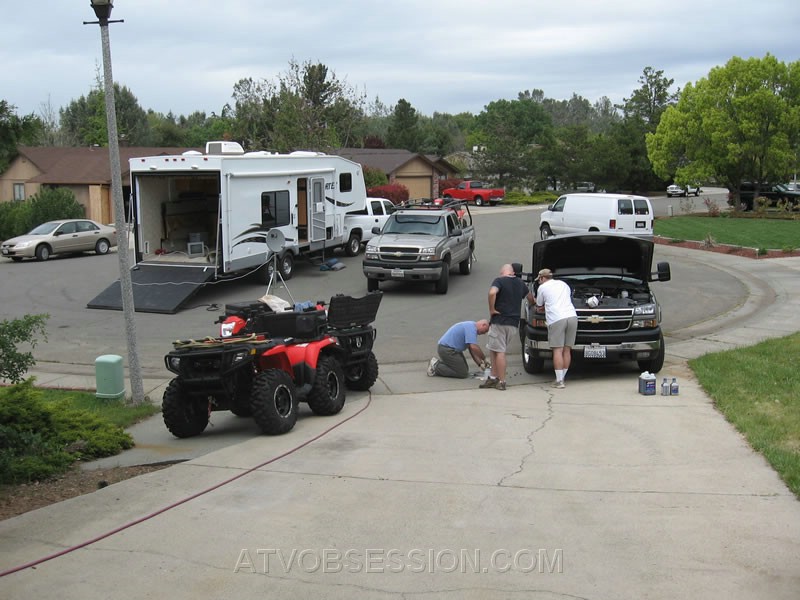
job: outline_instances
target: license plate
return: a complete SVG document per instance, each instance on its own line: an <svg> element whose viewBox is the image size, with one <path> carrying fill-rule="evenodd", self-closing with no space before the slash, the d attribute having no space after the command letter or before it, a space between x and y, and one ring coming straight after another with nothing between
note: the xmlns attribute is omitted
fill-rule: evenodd
<svg viewBox="0 0 800 600"><path fill-rule="evenodd" d="M404 278L404 271L401 269L392 269L391 272L391 277L394 278Z"/></svg>
<svg viewBox="0 0 800 600"><path fill-rule="evenodd" d="M602 359L606 358L606 347L602 346L585 346L584 349L584 358L597 358Z"/></svg>
<svg viewBox="0 0 800 600"><path fill-rule="evenodd" d="M644 221L636 221L635 226L637 228L646 228L646 222Z"/></svg>

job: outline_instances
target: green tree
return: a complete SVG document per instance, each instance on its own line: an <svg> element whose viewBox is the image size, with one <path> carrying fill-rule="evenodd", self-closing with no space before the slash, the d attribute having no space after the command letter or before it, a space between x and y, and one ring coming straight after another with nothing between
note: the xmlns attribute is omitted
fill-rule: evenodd
<svg viewBox="0 0 800 600"><path fill-rule="evenodd" d="M8 167L10 163L17 155L17 147L21 144L32 144L43 130L43 123L39 118L32 114L20 118L16 113L16 107L4 100L0 100L0 173L4 172Z"/></svg>
<svg viewBox="0 0 800 600"><path fill-rule="evenodd" d="M234 87L234 120L233 135L248 148L269 148L284 152L299 149L330 151L338 147L352 145L363 136L363 96L358 94L324 65L307 62L302 64L292 60L287 71L278 77L277 81L255 81L251 79L240 80Z"/></svg>
<svg viewBox="0 0 800 600"><path fill-rule="evenodd" d="M662 70L657 71L649 66L644 69L639 79L640 87L633 92L630 98L624 99L622 107L626 119L635 118L643 122L648 131L655 131L665 110L676 101L678 94L669 91L675 80L665 77Z"/></svg>
<svg viewBox="0 0 800 600"><path fill-rule="evenodd" d="M673 176L678 183L686 183L712 176L732 190L738 190L742 181L763 182L785 178L795 165L800 132L800 62L784 63L768 54L763 58L744 59L734 56L725 66L712 69L707 77L684 89L677 104L667 109L655 133L647 135L648 155L656 172L664 178Z"/></svg>
<svg viewBox="0 0 800 600"><path fill-rule="evenodd" d="M146 113L151 133L151 145L159 147L178 147L187 146L186 141L188 132L178 124L176 117L171 112L166 115L150 110Z"/></svg>
<svg viewBox="0 0 800 600"><path fill-rule="evenodd" d="M477 117L476 131L468 137L468 142L478 149L475 155L477 173L481 178L497 179L500 186L531 185L534 179L541 174L537 171L537 162L540 149L549 143L552 133L551 121L541 104L531 98L523 96L514 101L500 100L491 102Z"/></svg>
<svg viewBox="0 0 800 600"><path fill-rule="evenodd" d="M233 112L229 105L225 105L222 109L220 115L212 112L208 117L204 111L197 111L187 116L178 117L178 125L184 132L184 144L189 147L204 147L207 141L232 139L232 132L234 125L234 121L229 115Z"/></svg>
<svg viewBox="0 0 800 600"><path fill-rule="evenodd" d="M391 148L404 149L414 152L418 152L420 140L419 117L415 108L405 99L400 99L394 108L391 120L389 124L387 135L387 145Z"/></svg>
<svg viewBox="0 0 800 600"><path fill-rule="evenodd" d="M99 145L104 146L108 144L108 138L105 108L105 97L101 81L98 79L97 86L86 95L70 102L68 106L60 110L60 121L66 135L80 145ZM141 108L135 95L127 87L114 83L116 116L120 141L132 146L148 146L152 143L149 123L146 112Z"/></svg>
<svg viewBox="0 0 800 600"><path fill-rule="evenodd" d="M665 77L663 71L647 66L638 80L641 85L632 94L630 98L626 98L620 107L623 112L622 122L614 125L609 133L628 161L627 175L622 186L635 192L644 192L654 188L663 187L664 181L655 173L647 154L646 136L655 131L664 113L675 100L675 95L668 91L675 81Z"/></svg>

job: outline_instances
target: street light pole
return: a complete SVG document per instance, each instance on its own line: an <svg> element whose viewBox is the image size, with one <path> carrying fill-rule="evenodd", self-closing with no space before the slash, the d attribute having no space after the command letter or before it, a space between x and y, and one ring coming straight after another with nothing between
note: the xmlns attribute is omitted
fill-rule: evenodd
<svg viewBox="0 0 800 600"><path fill-rule="evenodd" d="M126 334L131 391L131 402L135 405L143 403L145 399L141 370L136 343L133 292L130 270L128 228L126 224L122 188L120 157L115 106L115 100L111 58L110 42L108 26L110 22L109 17L114 3L110 0L90 0L98 20L97 22L84 22L84 24L100 24L103 58L105 102L107 120L109 155L111 174L111 187L115 218L115 225L118 237L117 243L119 264L121 295Z"/></svg>

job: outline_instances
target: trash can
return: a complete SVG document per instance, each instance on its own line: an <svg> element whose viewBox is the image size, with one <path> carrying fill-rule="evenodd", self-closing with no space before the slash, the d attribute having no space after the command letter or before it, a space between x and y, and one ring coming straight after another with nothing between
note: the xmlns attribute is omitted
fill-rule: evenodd
<svg viewBox="0 0 800 600"><path fill-rule="evenodd" d="M123 361L122 357L117 355L103 355L96 358L95 362L96 378L96 397L103 399L118 399L124 396L125 392Z"/></svg>

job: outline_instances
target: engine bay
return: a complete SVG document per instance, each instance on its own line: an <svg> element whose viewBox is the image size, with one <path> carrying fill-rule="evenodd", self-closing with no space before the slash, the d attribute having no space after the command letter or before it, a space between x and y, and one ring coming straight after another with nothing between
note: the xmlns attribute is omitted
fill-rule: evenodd
<svg viewBox="0 0 800 600"><path fill-rule="evenodd" d="M581 279L574 280L564 279L572 291L572 301L576 309L595 308L599 307L608 308L619 308L634 307L638 305L653 302L651 294L647 285L642 283L624 279L605 279L598 281L588 281Z"/></svg>

